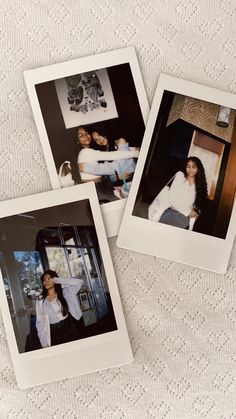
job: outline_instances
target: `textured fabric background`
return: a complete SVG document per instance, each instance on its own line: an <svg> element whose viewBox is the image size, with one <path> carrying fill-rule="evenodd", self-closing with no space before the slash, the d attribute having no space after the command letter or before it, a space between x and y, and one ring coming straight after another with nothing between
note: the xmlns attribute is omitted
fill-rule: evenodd
<svg viewBox="0 0 236 419"><path fill-rule="evenodd" d="M236 250L234 246L227 274L223 276L160 259L118 249L114 238L109 241L135 359L133 365L69 379L23 391L19 391L16 385L2 322L0 319L0 419L63 418L88 418L115 419L126 418L171 419L199 418L236 419ZM0 150L0 200L8 199L50 189L50 183L22 76L23 70L33 68L131 45L136 47L148 96L151 103L159 73L163 72L231 92L236 92L236 39L235 35L236 7L235 0L69 0L2 0L0 22L1 59L0 64L0 127L1 131Z"/></svg>

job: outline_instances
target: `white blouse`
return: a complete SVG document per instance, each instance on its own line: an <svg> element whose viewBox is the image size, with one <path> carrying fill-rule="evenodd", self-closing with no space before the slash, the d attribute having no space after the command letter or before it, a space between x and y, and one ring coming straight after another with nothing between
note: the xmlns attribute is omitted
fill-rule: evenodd
<svg viewBox="0 0 236 419"><path fill-rule="evenodd" d="M195 183L191 185L184 175L182 171L178 171L170 187L169 198L170 206L184 215L187 216L189 215L194 204L196 195L196 190Z"/></svg>
<svg viewBox="0 0 236 419"><path fill-rule="evenodd" d="M56 315L58 320L57 322L59 322L65 319L68 316L63 316L62 311L62 306L58 298L53 299L55 300L50 301L50 303ZM49 323L52 324L53 324L52 318L51 320L50 318L50 313L49 315Z"/></svg>

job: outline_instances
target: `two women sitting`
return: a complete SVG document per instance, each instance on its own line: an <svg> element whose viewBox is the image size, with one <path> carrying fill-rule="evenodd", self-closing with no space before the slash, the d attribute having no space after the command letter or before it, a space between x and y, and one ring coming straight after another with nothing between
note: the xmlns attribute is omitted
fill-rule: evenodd
<svg viewBox="0 0 236 419"><path fill-rule="evenodd" d="M118 179L128 181L132 179L136 164L135 159L137 159L139 154L139 150L134 148L129 149L129 144L124 138L120 138L115 141L115 151L110 151L110 145L106 136L100 131L98 129L88 132L87 128L82 126L77 128L77 137L74 146L73 155L70 162L68 161L64 163L64 171L71 171L72 177L74 183L79 183L82 181L96 180L97 176L109 176L111 182L116 183Z"/></svg>
<svg viewBox="0 0 236 419"><path fill-rule="evenodd" d="M115 141L116 149L115 151L109 151L110 145L106 136L97 130L92 131L91 135L84 127L79 127L77 133L77 143L81 146L81 150L78 154L78 163L79 171L81 174L81 180L88 175L105 176L103 175L109 176L111 181L116 183L117 179L125 178L126 180L132 176L135 170L136 164L133 158L138 158L139 151L135 149L130 150L129 145L123 137Z"/></svg>

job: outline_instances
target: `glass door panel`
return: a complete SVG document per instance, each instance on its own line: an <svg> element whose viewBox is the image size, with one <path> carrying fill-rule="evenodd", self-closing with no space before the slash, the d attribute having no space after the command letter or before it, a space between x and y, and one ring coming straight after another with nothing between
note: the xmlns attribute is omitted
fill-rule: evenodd
<svg viewBox="0 0 236 419"><path fill-rule="evenodd" d="M98 313L98 316L99 318L104 316L108 311L107 303L106 299L104 295L103 289L101 287L99 288L95 288L97 289L93 291L94 297L96 301L96 305Z"/></svg>
<svg viewBox="0 0 236 419"><path fill-rule="evenodd" d="M92 250L91 249L83 248L83 255L87 268L89 276L91 289L93 297L96 307L98 315L99 318L105 315L108 311L106 296L103 285L98 265L96 262L96 256Z"/></svg>
<svg viewBox="0 0 236 419"><path fill-rule="evenodd" d="M71 276L65 254L64 248L58 247L48 247L46 246L45 248L48 260L49 266L50 269L56 271L59 277L69 277Z"/></svg>
<svg viewBox="0 0 236 419"><path fill-rule="evenodd" d="M32 301L36 299L41 292L42 287L41 280L41 276L43 272L43 269L40 257L39 252L35 251L14 251L13 253L15 261L21 287L24 298L25 305L27 309L33 308Z"/></svg>
<svg viewBox="0 0 236 419"><path fill-rule="evenodd" d="M85 275L86 270L84 265L84 261L83 259L79 248L67 247L66 246L66 250L68 257L68 261L72 277L79 277L83 279L86 277L86 273Z"/></svg>

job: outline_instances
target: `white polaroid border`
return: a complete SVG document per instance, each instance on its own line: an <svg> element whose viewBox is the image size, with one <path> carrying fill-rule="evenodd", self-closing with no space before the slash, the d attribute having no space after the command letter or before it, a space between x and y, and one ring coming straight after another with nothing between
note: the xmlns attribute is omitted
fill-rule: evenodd
<svg viewBox="0 0 236 419"><path fill-rule="evenodd" d="M36 69L28 70L24 72L24 77L34 117L42 147L48 170L52 187L54 189L61 187L55 165L46 129L35 89L35 85L41 83L54 80L78 73L83 73L97 69L97 70L126 63L130 65L136 91L144 123L146 125L150 109L140 69L136 54L134 47L129 47L121 49L81 58ZM105 226L107 237L111 237L117 235L119 230L120 224L126 201L126 198L101 205L101 209Z"/></svg>
<svg viewBox="0 0 236 419"><path fill-rule="evenodd" d="M236 96L232 94L194 83L169 76L165 74L161 74L158 83L157 88L150 113L138 161L131 188L124 212L117 241L117 246L123 248L129 249L166 259L175 261L220 273L226 272L236 232L236 206L234 202L227 234L225 239L218 238L207 235L170 226L132 215L147 156L160 106L164 91L168 91L210 102L231 108L236 110Z"/></svg>
<svg viewBox="0 0 236 419"><path fill-rule="evenodd" d="M90 183L69 187L66 191L61 189L12 200L1 202L0 211L0 218L27 212L88 199L90 204L96 230L114 312L117 325L117 330L60 345L23 353L19 353L2 277L0 272L0 305L14 370L18 386L22 389L37 385L99 370L131 363L133 358L119 294L110 253L94 183Z"/></svg>

